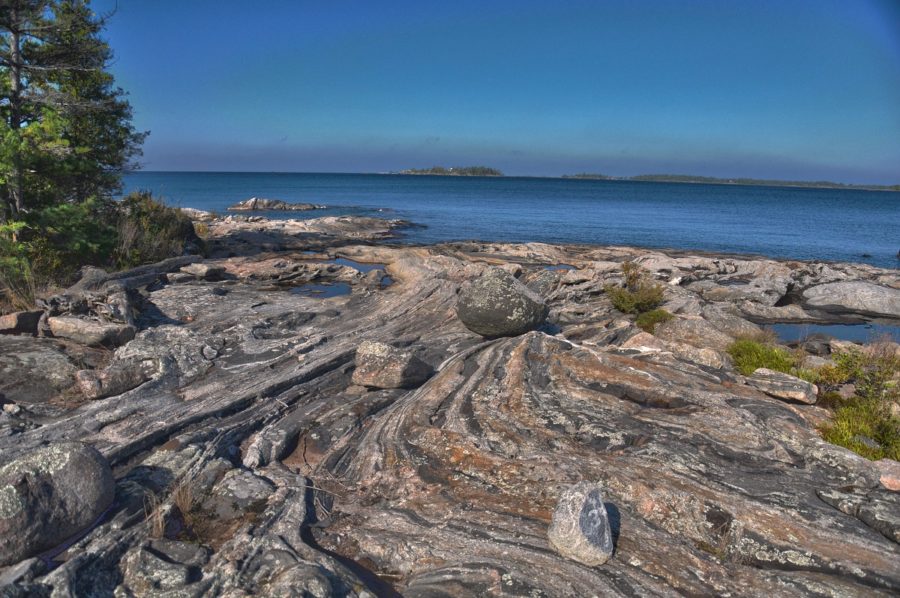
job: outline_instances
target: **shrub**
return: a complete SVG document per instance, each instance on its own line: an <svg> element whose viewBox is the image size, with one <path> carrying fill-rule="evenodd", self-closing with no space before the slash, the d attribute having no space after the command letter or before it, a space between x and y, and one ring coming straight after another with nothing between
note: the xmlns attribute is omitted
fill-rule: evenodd
<svg viewBox="0 0 900 598"><path fill-rule="evenodd" d="M25 227L25 223L0 224L0 295L3 301L0 307L3 311L24 310L33 306L35 297L34 277L28 259L27 245L18 239Z"/></svg>
<svg viewBox="0 0 900 598"><path fill-rule="evenodd" d="M876 342L867 347L836 353L832 357L836 365L819 368L819 383L823 389L829 389L852 381L855 388L855 395L846 399L839 399L832 390L826 390L818 403L834 409L833 420L821 428L823 438L831 443L843 446L869 459L889 458L900 461L900 418L892 414L891 407L894 402L900 401L900 390L897 380L900 369L900 361L893 344Z"/></svg>
<svg viewBox="0 0 900 598"><path fill-rule="evenodd" d="M835 410L832 422L824 426L821 431L824 439L831 443L845 447L868 459L875 460L886 458L900 460L900 419L891 415L884 401L855 397Z"/></svg>
<svg viewBox="0 0 900 598"><path fill-rule="evenodd" d="M117 243L114 255L114 264L121 268L132 267L144 263L157 261L183 253L186 244L192 242L199 245L200 241L195 232L192 221L178 209L168 207L153 198L149 192L133 192L121 201L116 235Z"/></svg>
<svg viewBox="0 0 900 598"><path fill-rule="evenodd" d="M790 374L795 365L794 357L788 352L777 347L746 339L742 339L731 344L727 351L734 361L735 368L743 375L750 376L757 368L765 368Z"/></svg>
<svg viewBox="0 0 900 598"><path fill-rule="evenodd" d="M653 310L663 303L664 289L663 285L650 281L648 273L635 263L627 260L621 267L625 278L624 286L606 285L604 290L617 310L627 314L639 314Z"/></svg>
<svg viewBox="0 0 900 598"><path fill-rule="evenodd" d="M645 312L638 315L635 321L636 325L646 332L653 333L657 324L671 320L675 316L663 309L655 309L650 311Z"/></svg>

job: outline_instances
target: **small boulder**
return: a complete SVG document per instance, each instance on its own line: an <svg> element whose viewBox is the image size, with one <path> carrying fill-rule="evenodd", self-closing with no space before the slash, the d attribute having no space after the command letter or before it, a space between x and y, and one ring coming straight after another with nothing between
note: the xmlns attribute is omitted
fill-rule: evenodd
<svg viewBox="0 0 900 598"><path fill-rule="evenodd" d="M221 279L225 273L225 268L221 266L216 266L200 262L186 265L180 269L180 272L192 275L199 279L211 281L216 281Z"/></svg>
<svg viewBox="0 0 900 598"><path fill-rule="evenodd" d="M0 316L0 334L37 334L37 330L40 319L44 312L39 310L37 311L29 311L17 312Z"/></svg>
<svg viewBox="0 0 900 598"><path fill-rule="evenodd" d="M470 330L485 337L516 336L537 328L545 321L549 310L542 298L528 288L506 271L500 268L489 268L476 280L462 287L457 304L457 315L464 325Z"/></svg>
<svg viewBox="0 0 900 598"><path fill-rule="evenodd" d="M85 398L92 400L118 395L135 388L151 378L157 372L157 364L155 360L145 360L138 362L118 362L103 370L82 370L77 372L75 376L76 382Z"/></svg>
<svg viewBox="0 0 900 598"><path fill-rule="evenodd" d="M548 532L549 543L563 556L589 566L601 565L607 562L613 553L613 544L611 530L607 512L603 501L602 488L599 484L588 482L580 482L564 490L559 499Z"/></svg>
<svg viewBox="0 0 900 598"><path fill-rule="evenodd" d="M432 373L432 368L409 351L405 351L380 342L365 341L357 348L355 362L355 369L352 376L352 384L373 388L410 388L422 384Z"/></svg>
<svg viewBox="0 0 900 598"><path fill-rule="evenodd" d="M876 460L874 463L880 474L880 482L883 487L894 492L900 492L900 462L890 459L885 459Z"/></svg>
<svg viewBox="0 0 900 598"><path fill-rule="evenodd" d="M0 537L4 538L0 546L0 566L12 564L58 545L73 535L91 525L112 503L115 493L115 482L108 462L96 449L78 442L65 442L39 448L0 467Z"/></svg>
<svg viewBox="0 0 900 598"><path fill-rule="evenodd" d="M780 372L764 368L757 368L747 380L748 384L770 396L781 399L809 404L815 404L818 390L816 386L799 378Z"/></svg>
<svg viewBox="0 0 900 598"><path fill-rule="evenodd" d="M123 345L135 337L135 328L124 324L104 323L70 316L48 317L48 322L52 334L56 337L68 339L87 346L100 346L115 347Z"/></svg>

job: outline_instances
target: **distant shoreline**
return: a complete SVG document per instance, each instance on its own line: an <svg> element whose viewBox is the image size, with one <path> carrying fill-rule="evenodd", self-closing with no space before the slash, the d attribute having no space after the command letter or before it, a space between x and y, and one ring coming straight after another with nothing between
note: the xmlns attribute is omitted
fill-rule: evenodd
<svg viewBox="0 0 900 598"><path fill-rule="evenodd" d="M822 181L818 182L782 181L758 179L721 179L710 177L687 177L686 179L664 178L669 175L640 175L636 177L619 177L600 175L586 175L582 174L557 176L541 175L473 174L469 173L449 172L441 173L410 170L385 172L319 172L257 171L205 171L183 170L135 170L124 173L126 176L140 174L221 174L232 175L253 174L276 175L337 175L360 176L415 176L461 178L517 178L522 179L575 180L644 183L668 183L758 187L867 191L900 192L900 185L884 185L850 184Z"/></svg>

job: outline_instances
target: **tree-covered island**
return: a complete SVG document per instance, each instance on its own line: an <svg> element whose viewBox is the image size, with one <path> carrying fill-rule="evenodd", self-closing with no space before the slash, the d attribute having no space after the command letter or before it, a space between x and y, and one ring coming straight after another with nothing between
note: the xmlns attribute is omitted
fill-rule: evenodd
<svg viewBox="0 0 900 598"><path fill-rule="evenodd" d="M446 176L493 176L495 177L504 176L503 172L494 168L483 166L477 166L455 167L446 168L441 166L435 166L425 169L408 169L400 171L399 174L408 175L423 175Z"/></svg>

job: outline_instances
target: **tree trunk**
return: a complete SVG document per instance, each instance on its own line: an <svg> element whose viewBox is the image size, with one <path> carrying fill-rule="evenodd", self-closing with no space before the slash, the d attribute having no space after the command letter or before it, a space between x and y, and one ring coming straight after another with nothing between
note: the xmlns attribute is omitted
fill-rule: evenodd
<svg viewBox="0 0 900 598"><path fill-rule="evenodd" d="M10 129L18 135L22 120L21 94L22 90L21 69L21 33L18 28L20 15L18 6L14 4L11 9L10 48L10 118L9 123ZM24 209L22 166L20 153L18 148L13 152L12 167L8 183L9 197L9 204L14 220Z"/></svg>

